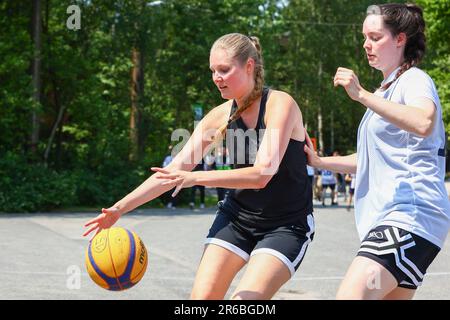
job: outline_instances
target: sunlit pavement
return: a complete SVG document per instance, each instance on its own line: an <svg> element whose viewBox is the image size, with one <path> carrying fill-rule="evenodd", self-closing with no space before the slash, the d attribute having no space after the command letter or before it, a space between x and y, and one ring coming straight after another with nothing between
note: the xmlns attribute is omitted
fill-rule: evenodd
<svg viewBox="0 0 450 320"><path fill-rule="evenodd" d="M89 240L82 237L84 222L94 217L97 213L0 214L0 223L0 299L188 299L198 263L202 253L204 240L215 214L215 208L211 207L201 210L178 209L174 210L165 209L137 210L121 218L117 225L133 230L141 237L149 252L148 268L141 282L134 287L122 292L110 292L97 286L87 275L84 262L84 254ZM316 223L315 236L297 273L276 295L273 299L333 299L340 282L357 250L359 242L354 224L353 209L347 212L343 199L339 198L339 205L322 207L321 203L315 202L314 214ZM445 246L429 269L422 286L416 294L415 299L450 299L450 246L448 238ZM243 271L236 278L227 296L231 293ZM327 205L331 201L327 198Z"/></svg>

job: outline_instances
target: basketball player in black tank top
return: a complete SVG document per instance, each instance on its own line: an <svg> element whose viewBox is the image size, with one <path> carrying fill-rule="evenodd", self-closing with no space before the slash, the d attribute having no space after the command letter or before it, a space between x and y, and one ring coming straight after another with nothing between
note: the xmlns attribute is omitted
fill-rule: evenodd
<svg viewBox="0 0 450 320"><path fill-rule="evenodd" d="M235 33L223 36L214 43L210 53L210 66L213 80L226 102L214 108L200 121L189 141L166 168L152 168L157 172L129 194L85 225L91 227L84 235L110 227L124 214L174 188L174 196L182 188L198 185L233 189L227 198L219 203L216 217L207 237L205 248L197 273L191 295L191 299L223 299L234 277L243 266L247 264L247 268L231 298L236 299L270 299L286 281L291 278L299 266L314 235L314 220L312 214L312 192L306 170L306 159L304 151L305 132L299 107L287 93L264 88L264 73L260 47L258 38ZM226 133L227 142L235 142L232 152L234 166L233 170L191 171L215 142L220 141ZM239 133L247 134L251 139L238 140Z"/></svg>

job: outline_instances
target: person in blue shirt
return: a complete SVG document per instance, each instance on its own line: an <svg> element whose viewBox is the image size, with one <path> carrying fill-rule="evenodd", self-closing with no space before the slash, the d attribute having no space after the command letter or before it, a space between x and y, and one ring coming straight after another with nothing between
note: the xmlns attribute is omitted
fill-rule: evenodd
<svg viewBox="0 0 450 320"><path fill-rule="evenodd" d="M326 194L327 189L330 188L331 192L331 205L337 205L337 202L335 202L335 196L336 198L335 192L337 180L336 182L336 175L333 171L323 169L321 172L322 192L321 191L322 199L322 206L326 207L325 206L325 202Z"/></svg>
<svg viewBox="0 0 450 320"><path fill-rule="evenodd" d="M337 299L411 299L423 279L427 269L443 246L450 227L450 205L444 182L445 168L445 135L441 106L434 82L426 73L417 67L425 53L425 25L421 8L411 4L385 4L377 6L371 6L363 25L364 45L369 65L382 72L384 79L376 93L367 92L360 84L357 75L350 69L338 68L334 80L334 87L342 86L352 100L359 102L367 109L358 129L357 154L340 157L318 157L314 152L310 139L305 147L310 165L338 172L356 173L355 200L355 214L361 245L341 284L337 294Z"/></svg>

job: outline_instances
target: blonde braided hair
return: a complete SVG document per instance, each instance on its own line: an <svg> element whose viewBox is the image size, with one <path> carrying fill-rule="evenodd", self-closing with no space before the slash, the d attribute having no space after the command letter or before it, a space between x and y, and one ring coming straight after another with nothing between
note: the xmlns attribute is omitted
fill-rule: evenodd
<svg viewBox="0 0 450 320"><path fill-rule="evenodd" d="M247 36L237 33L232 33L223 36L216 40L211 49L211 52L216 49L224 49L231 55L233 59L237 59L240 64L243 65L251 58L255 61L254 72L254 80L255 84L253 90L244 100L243 104L236 109L225 124L222 125L217 131L215 138L216 142L223 139L225 137L227 128L230 123L238 119L244 111L250 107L254 101L258 99L262 94L264 86L264 70L261 47L259 39L254 36Z"/></svg>

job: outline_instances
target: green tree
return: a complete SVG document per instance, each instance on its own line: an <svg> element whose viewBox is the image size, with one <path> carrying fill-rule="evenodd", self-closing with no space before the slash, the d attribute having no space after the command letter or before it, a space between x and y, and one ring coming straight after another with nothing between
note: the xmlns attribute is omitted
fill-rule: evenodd
<svg viewBox="0 0 450 320"><path fill-rule="evenodd" d="M450 44L448 40L450 37L450 2L437 0L418 0L417 2L424 10L424 15L426 23L427 49L423 65L424 69L428 72L435 82L437 87L443 112L444 123L446 127L446 131L450 133Z"/></svg>

